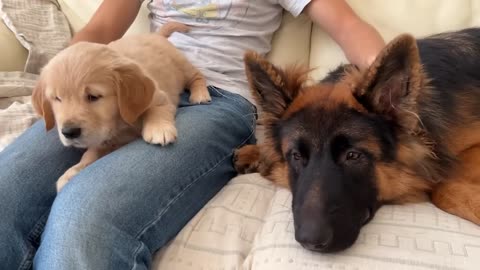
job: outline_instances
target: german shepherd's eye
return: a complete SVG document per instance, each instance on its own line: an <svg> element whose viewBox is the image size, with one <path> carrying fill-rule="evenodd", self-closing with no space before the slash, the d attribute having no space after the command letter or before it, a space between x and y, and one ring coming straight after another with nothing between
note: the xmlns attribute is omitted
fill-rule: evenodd
<svg viewBox="0 0 480 270"><path fill-rule="evenodd" d="M348 151L346 155L346 160L349 161L347 160L353 161L358 160L360 157L361 159L362 153L355 151Z"/></svg>
<svg viewBox="0 0 480 270"><path fill-rule="evenodd" d="M90 94L88 94L87 97L87 101L90 102L94 102L101 98L103 96L99 95L97 96Z"/></svg>
<svg viewBox="0 0 480 270"><path fill-rule="evenodd" d="M286 151L285 155L285 159L288 161L289 165L297 171L306 166L309 160L309 154L308 147L304 140L300 139L293 143L292 143L290 148Z"/></svg>
<svg viewBox="0 0 480 270"><path fill-rule="evenodd" d="M303 164L304 158L304 156L297 150L291 150L289 154L291 162L294 163L299 164Z"/></svg>
<svg viewBox="0 0 480 270"><path fill-rule="evenodd" d="M290 164L298 170L299 169L304 166L305 166L308 161L308 157L304 154L298 150L294 149L292 149L288 154L288 159L290 160Z"/></svg>
<svg viewBox="0 0 480 270"><path fill-rule="evenodd" d="M368 162L368 155L359 150L355 150L352 148L350 148L341 153L339 159L340 164L358 166L360 166L366 162Z"/></svg>
<svg viewBox="0 0 480 270"><path fill-rule="evenodd" d="M299 161L302 159L302 156L299 152L295 151L293 153L292 151L292 156L294 160Z"/></svg>

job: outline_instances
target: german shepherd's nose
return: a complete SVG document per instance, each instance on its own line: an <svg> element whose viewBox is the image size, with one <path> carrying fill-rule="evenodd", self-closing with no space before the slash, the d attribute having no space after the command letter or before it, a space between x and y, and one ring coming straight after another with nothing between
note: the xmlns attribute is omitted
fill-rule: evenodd
<svg viewBox="0 0 480 270"><path fill-rule="evenodd" d="M305 248L314 251L321 251L328 252L333 240L333 231L327 226L318 226L318 222L311 222L305 221L296 228L295 235L296 240Z"/></svg>
<svg viewBox="0 0 480 270"><path fill-rule="evenodd" d="M81 136L81 128L76 127L72 127L68 126L67 127L63 127L61 130L61 133L68 139L75 139Z"/></svg>

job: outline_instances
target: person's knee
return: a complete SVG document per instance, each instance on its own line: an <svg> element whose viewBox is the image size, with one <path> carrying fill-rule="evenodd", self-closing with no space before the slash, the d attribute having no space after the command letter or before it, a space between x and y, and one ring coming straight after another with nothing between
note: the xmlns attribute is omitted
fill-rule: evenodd
<svg viewBox="0 0 480 270"><path fill-rule="evenodd" d="M44 230L41 244L35 259L37 265L44 266L53 261L61 260L61 264L69 265L68 259L75 257L84 260L88 258L93 265L108 265L108 258L117 257L119 252L129 263L133 258L135 248L141 245L135 237L121 222L128 223L128 219L118 214L118 210L105 205L103 199L74 185L67 186L59 194L53 205ZM72 181L81 181L87 179L72 179Z"/></svg>
<svg viewBox="0 0 480 270"><path fill-rule="evenodd" d="M97 197L90 192L76 188L74 181L82 181L83 179L74 178L70 184L74 185L68 185L58 193L51 209L47 224L62 230L76 230L92 226L90 233L94 234L97 228L96 224L102 224L106 222L106 211Z"/></svg>
<svg viewBox="0 0 480 270"><path fill-rule="evenodd" d="M98 175L97 179L90 173L86 173L80 172L76 177L72 178L70 182L59 192L53 204L48 218L46 230L52 229L63 231L65 235L78 234L86 234L94 236L99 236L111 233L111 229L121 223L124 218L122 215L128 212L119 200L121 194L116 194L115 189L111 186L116 183L107 183L107 177Z"/></svg>

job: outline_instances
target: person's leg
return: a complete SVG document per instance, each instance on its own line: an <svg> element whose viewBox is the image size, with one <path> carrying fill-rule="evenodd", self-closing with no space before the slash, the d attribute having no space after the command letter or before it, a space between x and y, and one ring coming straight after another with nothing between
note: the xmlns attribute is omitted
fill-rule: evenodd
<svg viewBox="0 0 480 270"><path fill-rule="evenodd" d="M0 269L4 270L15 269L31 269L33 257L38 246L41 234L51 206L56 195L55 183L65 170L77 162L83 151L64 147L60 142L55 129L47 133L43 121L39 121L0 153Z"/></svg>
<svg viewBox="0 0 480 270"><path fill-rule="evenodd" d="M244 144L254 142L255 108L240 96L210 88L213 102L203 105L188 106L188 94L184 95L176 119L178 138L174 144L164 147L150 145L141 140L137 140L100 159L85 169L69 182L59 194L52 207L33 266L39 270L72 269L148 269L151 262L152 253L172 239L182 228L236 173L232 164L232 154L234 149Z"/></svg>

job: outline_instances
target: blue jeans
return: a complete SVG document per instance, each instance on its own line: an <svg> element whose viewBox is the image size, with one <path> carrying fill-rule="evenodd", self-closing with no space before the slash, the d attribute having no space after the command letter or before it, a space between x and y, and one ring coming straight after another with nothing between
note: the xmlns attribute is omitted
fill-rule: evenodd
<svg viewBox="0 0 480 270"><path fill-rule="evenodd" d="M234 149L248 143L254 143L255 107L241 96L209 86L212 103L192 106L188 102L188 93L183 94L176 120L178 138L175 144L164 147L150 145L139 139L98 160L83 170L67 184L57 196L55 189L55 183L65 170L79 161L83 151L62 146L55 130L46 133L43 121L38 122L0 153L0 269L39 269L58 270L91 269L148 269L154 252L172 239L193 216L236 174L231 160Z"/></svg>

